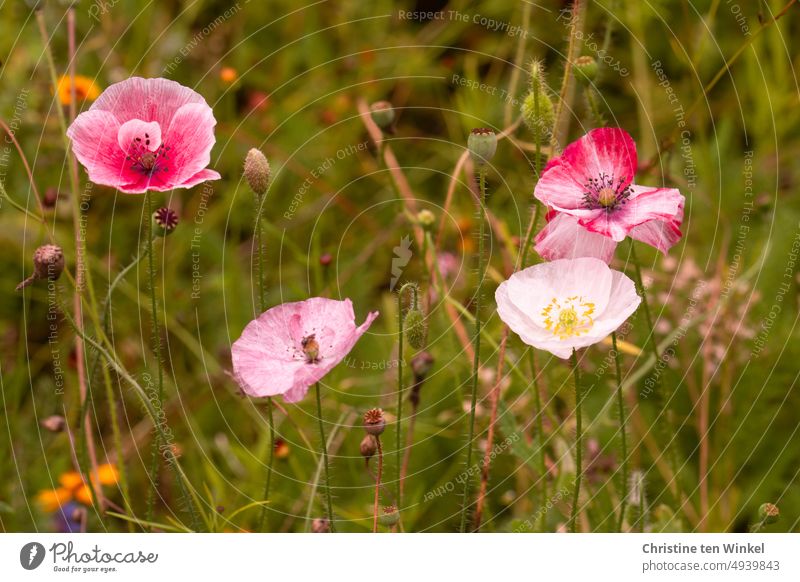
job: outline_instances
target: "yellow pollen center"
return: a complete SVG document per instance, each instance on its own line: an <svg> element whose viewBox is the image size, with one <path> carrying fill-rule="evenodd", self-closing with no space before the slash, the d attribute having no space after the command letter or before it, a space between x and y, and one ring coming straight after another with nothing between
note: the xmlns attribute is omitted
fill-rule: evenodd
<svg viewBox="0 0 800 582"><path fill-rule="evenodd" d="M595 309L594 303L588 302L581 296L573 296L560 300L554 297L542 311L541 314L544 319L545 329L553 333L558 339L562 340L587 333L593 325L593 316Z"/></svg>
<svg viewBox="0 0 800 582"><path fill-rule="evenodd" d="M612 188L608 187L603 187L598 193L597 199L600 205L607 207L612 206L616 202L617 194Z"/></svg>

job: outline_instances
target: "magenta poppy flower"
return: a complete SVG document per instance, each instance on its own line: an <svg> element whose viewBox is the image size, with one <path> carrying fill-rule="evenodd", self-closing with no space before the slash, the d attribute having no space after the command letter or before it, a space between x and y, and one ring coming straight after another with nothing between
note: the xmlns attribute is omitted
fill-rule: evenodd
<svg viewBox="0 0 800 582"><path fill-rule="evenodd" d="M613 242L620 242L628 236L651 245L665 253L681 238L680 226L683 218L684 197L677 189L648 187L634 184L633 180L638 164L635 144L628 133L618 128L598 128L567 146L561 156L553 159L548 163L535 189L534 195L550 209L575 217L578 224L590 232L610 238ZM566 224L562 222L552 228Z"/></svg>
<svg viewBox="0 0 800 582"><path fill-rule="evenodd" d="M578 219L573 216L551 210L547 215L547 224L535 237L535 251L547 261L585 257L591 257L603 260L607 264L611 262L617 245L612 239L606 236L592 232L579 224Z"/></svg>
<svg viewBox="0 0 800 582"><path fill-rule="evenodd" d="M94 183L113 187L125 193L142 193L148 190L167 191L176 188L188 188L208 180L215 180L221 177L217 172L206 168L210 161L210 152L215 142L214 129L216 122L211 109L200 94L173 81L161 78L149 79L134 77L108 87L86 112L80 114L67 130L74 153Z"/></svg>
<svg viewBox="0 0 800 582"><path fill-rule="evenodd" d="M378 315L378 311L369 313L364 323L356 327L352 302L348 299L341 301L316 297L304 301L287 303L271 308L249 323L231 348L234 375L245 393L254 397L282 395L286 402L300 401L311 386L322 378L346 356Z"/></svg>

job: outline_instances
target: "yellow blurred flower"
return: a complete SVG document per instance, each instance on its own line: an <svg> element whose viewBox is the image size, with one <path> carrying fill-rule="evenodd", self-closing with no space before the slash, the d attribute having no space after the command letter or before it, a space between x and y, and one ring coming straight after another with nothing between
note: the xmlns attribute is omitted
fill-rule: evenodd
<svg viewBox="0 0 800 582"><path fill-rule="evenodd" d="M62 487L70 491L74 490L78 487L83 484L83 480L79 473L73 471L69 471L62 474L59 478L59 482Z"/></svg>
<svg viewBox="0 0 800 582"><path fill-rule="evenodd" d="M100 89L91 78L79 75L75 75L75 88L76 100L79 102L86 100L93 101L100 95ZM64 105L68 105L71 103L70 76L64 75L58 80L58 94L60 102Z"/></svg>
<svg viewBox="0 0 800 582"><path fill-rule="evenodd" d="M38 493L36 497L36 502L44 512L52 512L57 510L62 505L71 499L71 491L65 488L56 488L58 489L44 490Z"/></svg>

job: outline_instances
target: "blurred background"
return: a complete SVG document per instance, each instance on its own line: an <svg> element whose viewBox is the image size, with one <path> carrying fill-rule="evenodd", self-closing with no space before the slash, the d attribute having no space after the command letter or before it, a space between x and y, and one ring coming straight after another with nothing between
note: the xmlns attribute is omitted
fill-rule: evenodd
<svg viewBox="0 0 800 582"><path fill-rule="evenodd" d="M269 2L99 0L75 2L79 113L108 85L133 76L170 78L199 91L212 106L218 123L211 165L224 179L155 197L180 213L177 231L157 247L167 399L163 405L182 465L208 510L207 529L248 532L257 525L258 508L240 509L260 498L269 443L264 404L242 397L230 374L230 345L257 313L251 257L254 227L253 196L241 176L244 155L253 146L267 154L273 177L265 206L268 304L319 296L353 299L358 323L373 309L382 313L350 355L324 380L323 401L331 451L334 506L344 531L371 531L374 481L359 452L363 411L382 405L390 421L385 447L387 487L396 479L392 417L397 396L397 288L415 280L429 296L427 349L435 362L420 391L402 513L404 531L453 531L458 527L471 361L459 331L469 333L472 304L477 224L470 168L456 168L472 127L510 128L489 169L489 280L484 291L489 317L477 413L479 440L485 439L502 326L494 311L494 287L511 273L531 213L534 178L533 134L518 122L532 58L543 61L548 93L559 97L568 47L570 1ZM570 142L603 121L629 130L639 147L639 184L677 186L687 199L682 241L665 257L644 246L638 249L665 363L656 367L645 348L647 330L638 312L623 337L622 362L632 468L641 471L642 527L654 531L746 531L759 521L759 505L775 502L782 517L765 531L797 531L800 518L798 407L798 251L800 247L800 115L798 84L800 9L793 1L693 0L634 2L590 1L577 52L597 59L600 72L591 87L574 86L567 116ZM0 209L3 267L0 271L0 529L7 532L37 530L141 531L146 525L98 513L75 472L69 435L82 433L73 330L57 313L72 300L66 281L13 290L30 273L33 250L47 241L46 229L4 199ZM482 531L533 531L543 510L548 532L562 528L568 514L574 400L569 365L543 352L536 355L544 433L538 435L527 347L512 333L507 349L496 443L508 443L493 458ZM26 1L0 3L0 115L27 158L49 224L73 269L75 253L69 168L56 109L69 106L69 90L54 93L36 20ZM581 527L586 531L614 531L621 489L613 359L605 342L586 350L580 361L586 384L588 481ZM269 531L308 531L321 514L315 404L308 398L275 411L279 439L267 524ZM99 462L108 465L104 491L120 512L119 466L126 470L136 519L143 519L152 429L137 399L115 373L112 377L124 459L117 458L105 385L97 368L90 376L90 413ZM86 258L99 296L138 253L149 220L143 198L95 185L84 199ZM154 373L144 261L116 284L110 305L110 336L126 369L138 379ZM397 117L387 140L408 185L401 191L380 159L362 112L376 100L391 100ZM40 211L18 150L6 131L0 149L0 177L11 199L37 216ZM436 262L447 294L430 290L412 210L430 209L437 218ZM67 3L48 1L43 12L58 72L68 73ZM158 529L182 529L187 522L171 472L164 468L155 520ZM647 392L655 369L669 399L668 436L654 429L660 411ZM63 415L73 432L50 430L40 422ZM613 268L630 270L627 244L620 246ZM545 442L547 475L540 471L538 449ZM81 168L79 192L88 184Z"/></svg>

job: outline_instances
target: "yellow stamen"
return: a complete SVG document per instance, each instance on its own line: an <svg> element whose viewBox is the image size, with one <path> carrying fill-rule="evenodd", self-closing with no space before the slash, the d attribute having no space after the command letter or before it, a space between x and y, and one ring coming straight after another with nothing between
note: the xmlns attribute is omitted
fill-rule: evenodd
<svg viewBox="0 0 800 582"><path fill-rule="evenodd" d="M541 314L544 319L545 328L553 333L558 339L562 340L587 333L593 325L593 316L595 309L594 303L588 302L581 296L572 296L561 300L554 297L547 306L543 309Z"/></svg>

